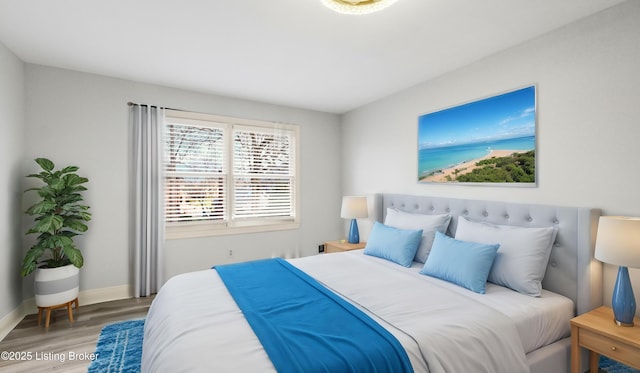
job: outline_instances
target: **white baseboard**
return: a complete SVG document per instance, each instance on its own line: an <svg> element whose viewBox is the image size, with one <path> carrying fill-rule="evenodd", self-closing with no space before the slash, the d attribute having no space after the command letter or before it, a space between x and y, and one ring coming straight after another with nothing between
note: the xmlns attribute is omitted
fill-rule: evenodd
<svg viewBox="0 0 640 373"><path fill-rule="evenodd" d="M116 300L133 298L133 287L129 285L121 285L112 287L87 290L80 292L78 297L80 306ZM30 298L23 301L21 305L16 308L0 320L0 341L2 341L9 333L14 328L23 320L25 316L37 313L37 308L35 302L35 298Z"/></svg>
<svg viewBox="0 0 640 373"><path fill-rule="evenodd" d="M26 315L24 312L24 301L23 303L1 319L0 320L0 341L2 341L10 331L18 325Z"/></svg>
<svg viewBox="0 0 640 373"><path fill-rule="evenodd" d="M133 298L134 294L133 286L129 285L121 285L112 287L95 289L79 292L79 304L80 306L116 300Z"/></svg>

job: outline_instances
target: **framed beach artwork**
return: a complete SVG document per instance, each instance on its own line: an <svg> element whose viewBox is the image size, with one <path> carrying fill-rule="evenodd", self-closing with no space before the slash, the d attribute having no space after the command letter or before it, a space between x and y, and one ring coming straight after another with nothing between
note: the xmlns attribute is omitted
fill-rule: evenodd
<svg viewBox="0 0 640 373"><path fill-rule="evenodd" d="M423 183L478 184L536 186L536 86L524 88L457 106L418 116L418 182Z"/></svg>

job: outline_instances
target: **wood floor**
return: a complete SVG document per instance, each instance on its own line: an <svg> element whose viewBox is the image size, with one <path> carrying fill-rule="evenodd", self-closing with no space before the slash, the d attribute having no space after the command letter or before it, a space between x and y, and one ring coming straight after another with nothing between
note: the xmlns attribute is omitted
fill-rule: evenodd
<svg viewBox="0 0 640 373"><path fill-rule="evenodd" d="M70 324L67 317L66 309L55 311L55 322L52 315L52 321L48 330L44 328L44 320L41 326L37 326L37 314L29 315L0 342L0 353L7 352L12 354L14 358L23 357L25 361L7 360L4 354L0 359L0 372L13 373L23 372L28 373L46 372L85 373L91 361L79 359L85 355L95 352L97 340L102 328L106 325L114 322L145 318L153 297L121 300L84 306L81 303L78 310L74 312L75 323Z"/></svg>

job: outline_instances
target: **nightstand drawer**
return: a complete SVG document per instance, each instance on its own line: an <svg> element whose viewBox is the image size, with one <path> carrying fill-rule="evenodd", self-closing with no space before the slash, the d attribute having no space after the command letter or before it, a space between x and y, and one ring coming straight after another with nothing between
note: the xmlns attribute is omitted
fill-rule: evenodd
<svg viewBox="0 0 640 373"><path fill-rule="evenodd" d="M632 366L640 366L640 355L637 348L624 343L590 331L585 329L580 329L580 345L588 349L609 357L613 359Z"/></svg>

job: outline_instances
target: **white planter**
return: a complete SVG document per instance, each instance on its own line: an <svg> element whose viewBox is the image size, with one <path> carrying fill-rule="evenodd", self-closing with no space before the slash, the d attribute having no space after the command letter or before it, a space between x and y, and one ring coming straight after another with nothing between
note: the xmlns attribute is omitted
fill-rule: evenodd
<svg viewBox="0 0 640 373"><path fill-rule="evenodd" d="M70 263L69 265L56 268L37 268L35 272L35 299L37 307L49 307L64 304L77 298L79 291L79 269Z"/></svg>

